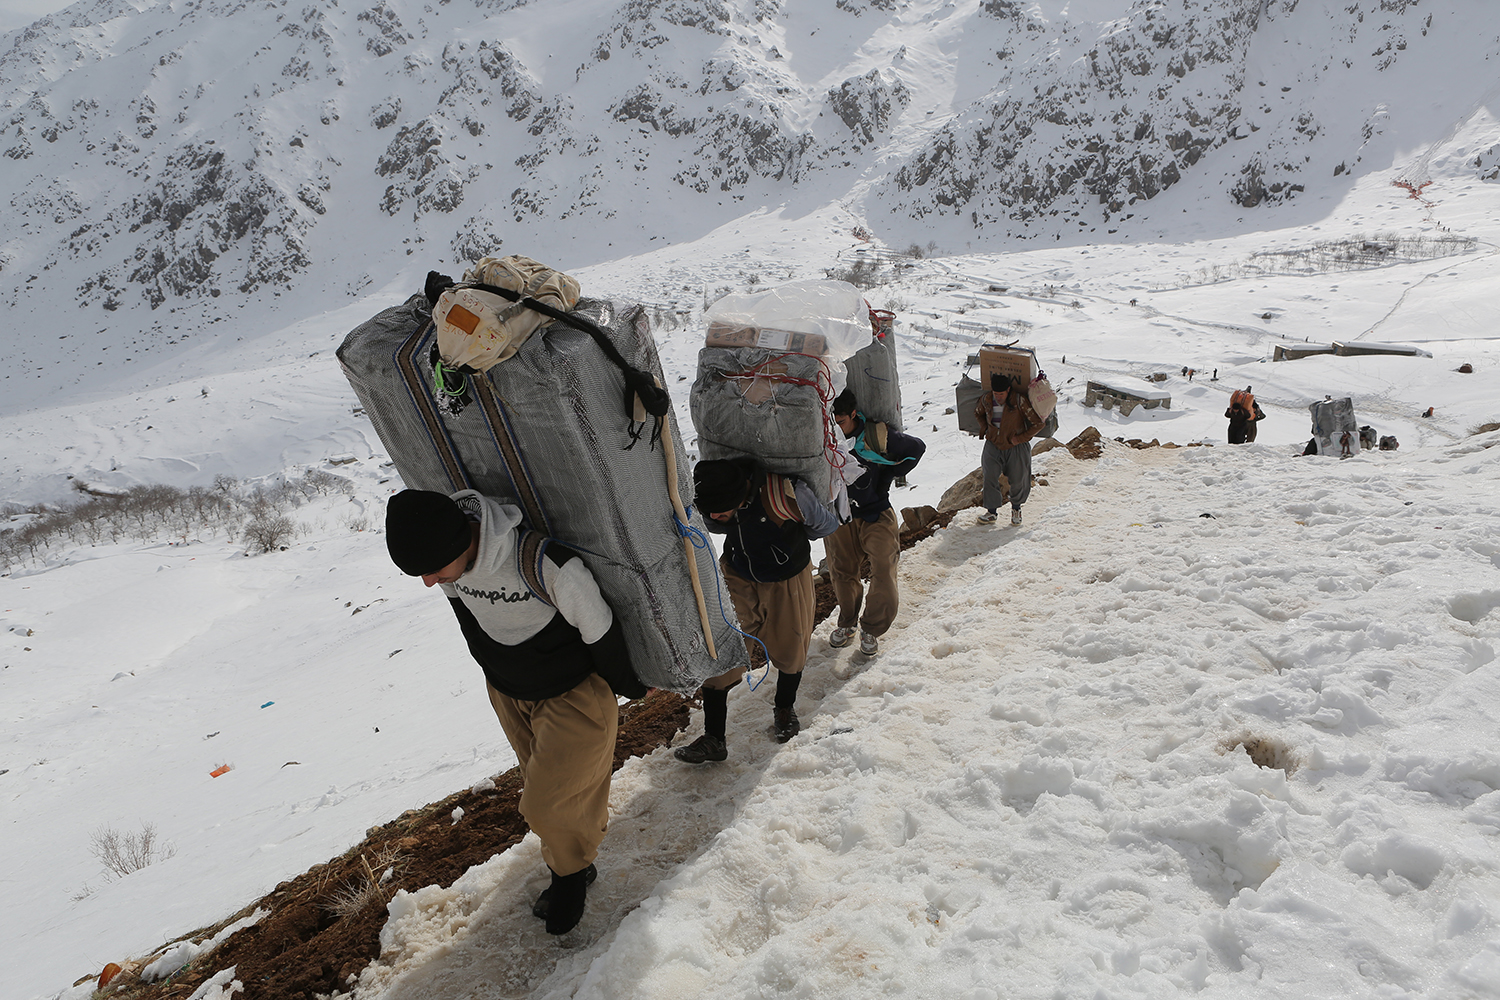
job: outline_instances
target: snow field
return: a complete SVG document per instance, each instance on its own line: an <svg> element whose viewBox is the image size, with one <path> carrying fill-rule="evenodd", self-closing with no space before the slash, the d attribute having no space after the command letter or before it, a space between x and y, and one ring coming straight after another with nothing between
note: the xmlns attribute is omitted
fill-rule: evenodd
<svg viewBox="0 0 1500 1000"><path fill-rule="evenodd" d="M1491 497L1500 433L1424 457L1370 453L1350 461L1295 458L1265 447L1135 451L1114 447L1096 464L1054 450L1037 461L1052 485L1035 489L1022 530L976 526L971 512L903 557L903 612L874 660L828 648L822 626L802 689L803 735L780 749L768 738L769 686L731 696L729 763L695 770L659 752L616 775L612 825L584 924L554 952L526 908L543 885L534 839L471 873L460 886L397 897L381 960L363 975L354 996L513 995L564 997L755 995L923 997L1253 995L1491 995L1500 882L1493 842L1500 831L1500 764L1481 738L1495 728L1494 619L1475 615L1500 604Z"/></svg>

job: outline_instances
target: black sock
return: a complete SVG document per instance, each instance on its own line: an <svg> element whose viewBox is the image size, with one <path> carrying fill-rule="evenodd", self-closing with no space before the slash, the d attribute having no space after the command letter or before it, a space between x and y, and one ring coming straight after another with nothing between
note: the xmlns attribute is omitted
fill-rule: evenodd
<svg viewBox="0 0 1500 1000"><path fill-rule="evenodd" d="M728 689L715 689L703 688L702 699L704 714L704 733L716 738L721 742L725 742Z"/></svg>
<svg viewBox="0 0 1500 1000"><path fill-rule="evenodd" d="M793 708L802 676L802 672L790 673L778 671L778 678L774 701L775 707L780 708Z"/></svg>

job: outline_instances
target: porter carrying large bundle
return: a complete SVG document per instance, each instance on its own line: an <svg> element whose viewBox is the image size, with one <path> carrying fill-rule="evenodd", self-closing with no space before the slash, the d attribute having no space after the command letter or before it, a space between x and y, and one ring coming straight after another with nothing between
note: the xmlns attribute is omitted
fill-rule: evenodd
<svg viewBox="0 0 1500 1000"><path fill-rule="evenodd" d="M507 278L500 262L487 259L466 273L464 286L443 290L442 275L429 277L429 293L383 311L350 333L338 351L340 363L407 487L444 492L470 488L520 506L535 537L552 537L580 553L624 627L637 675L648 685L683 692L749 659L733 625L733 606L716 593L716 562L696 515L690 512L692 477L661 376L661 366L643 308L633 303L577 298L576 282L523 258L505 258L522 269ZM517 332L539 308L546 317L537 332Z"/></svg>
<svg viewBox="0 0 1500 1000"><path fill-rule="evenodd" d="M854 466L832 421L831 403L846 382L842 361L872 342L869 309L857 287L841 281L800 281L759 292L732 294L716 302L705 315L708 328L689 402L701 459L755 458L767 471L799 478L836 514L847 517L844 471L854 474Z"/></svg>
<svg viewBox="0 0 1500 1000"><path fill-rule="evenodd" d="M1341 438L1346 431L1357 437L1359 429L1351 397L1336 399L1330 398L1309 404L1312 421L1312 433L1317 445L1317 455L1339 455L1342 450Z"/></svg>

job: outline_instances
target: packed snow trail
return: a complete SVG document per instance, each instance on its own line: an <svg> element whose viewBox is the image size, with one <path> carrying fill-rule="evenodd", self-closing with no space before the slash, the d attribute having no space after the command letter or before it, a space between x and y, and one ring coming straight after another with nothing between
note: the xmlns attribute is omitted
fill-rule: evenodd
<svg viewBox="0 0 1500 1000"><path fill-rule="evenodd" d="M618 772L600 873L581 927L560 942L548 940L527 907L545 883L535 838L467 874L456 886L397 896L379 960L360 976L356 997L897 996L992 998L1003 996L1332 995L1358 991L1373 977L1417 995L1493 995L1495 951L1484 928L1500 914L1500 758L1462 731L1495 730L1500 694L1495 668L1500 550L1492 540L1500 433L1420 455L1367 452L1346 463L1257 446L1137 451L1113 445L1097 463L1054 450L1036 461L1051 485L1034 490L1023 529L977 526L971 510L902 559L903 610L877 658L829 648L821 626L802 691L803 734L782 748L768 739L769 687L731 697L728 764L691 769L661 751Z"/></svg>

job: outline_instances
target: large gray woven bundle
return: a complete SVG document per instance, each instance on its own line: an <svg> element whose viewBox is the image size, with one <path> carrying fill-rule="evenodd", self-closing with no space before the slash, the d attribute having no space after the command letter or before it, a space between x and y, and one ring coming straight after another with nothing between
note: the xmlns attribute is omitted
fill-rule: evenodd
<svg viewBox="0 0 1500 1000"><path fill-rule="evenodd" d="M898 367L896 361L894 335L893 331L882 338L875 338L844 362L847 372L847 388L853 392L858 409L866 418L884 423L896 430L903 430L901 415L901 398Z"/></svg>
<svg viewBox="0 0 1500 1000"><path fill-rule="evenodd" d="M1358 436L1359 431L1351 396L1339 399L1315 402L1309 405L1312 419L1312 434L1317 442L1319 455L1338 455L1341 450L1340 439L1344 431L1352 433L1355 451L1359 450Z"/></svg>
<svg viewBox="0 0 1500 1000"><path fill-rule="evenodd" d="M706 545L693 551L713 627L717 659L709 657L690 580L687 557L674 520L662 443L632 439L624 407L624 378L586 333L557 322L531 335L515 356L468 380L471 397L456 413L433 395L430 352L434 336L427 299L419 295L374 317L348 334L338 353L343 369L408 487L448 492L468 487L521 506L531 527L578 549L621 621L637 673L645 684L688 693L703 680L749 661L743 644L732 626L733 610L718 581L714 551ZM661 379L661 366L640 305L584 299L574 312L595 322L630 364ZM692 481L676 423L669 410L666 430L675 445L679 497L690 506ZM505 456L525 471L513 478Z"/></svg>
<svg viewBox="0 0 1500 1000"><path fill-rule="evenodd" d="M700 352L697 375L690 394L690 412L698 437L698 448L701 459L729 459L750 455L769 471L803 479L830 508L842 484L824 449L830 439L829 412L822 396L830 391L826 363L806 354L786 354L763 348L704 347ZM782 374L795 382L759 378L752 383L744 374L758 370L772 360L786 369Z"/></svg>

